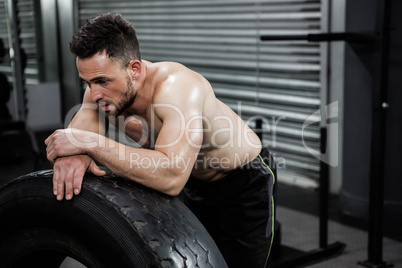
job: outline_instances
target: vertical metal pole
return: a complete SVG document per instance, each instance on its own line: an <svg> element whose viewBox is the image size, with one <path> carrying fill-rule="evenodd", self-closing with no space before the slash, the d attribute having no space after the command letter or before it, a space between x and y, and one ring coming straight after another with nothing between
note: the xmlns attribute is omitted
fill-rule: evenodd
<svg viewBox="0 0 402 268"><path fill-rule="evenodd" d="M381 64L381 69L379 85L374 89L373 98L374 113L373 114L372 148L371 157L372 168L370 182L369 223L368 261L373 264L377 265L382 263L383 217L384 187L384 182L385 130L386 110L381 105L386 102L386 93L388 85L388 65L389 27L389 1L385 0L383 3L382 21Z"/></svg>
<svg viewBox="0 0 402 268"><path fill-rule="evenodd" d="M320 170L319 203L319 248L326 248L328 245L328 201L329 189L328 168L328 164L321 160L320 165ZM321 127L320 132L320 148L321 154L325 154L326 150L327 150L326 146L327 142L327 131L326 127Z"/></svg>
<svg viewBox="0 0 402 268"><path fill-rule="evenodd" d="M319 247L324 250L328 245L328 206L329 184L329 171L328 164L321 160L320 163L319 188ZM320 95L321 103L320 110L325 112L326 106L329 101L328 83L329 81L328 77L329 71L328 69L329 55L331 45L330 42L320 42L321 56L321 69L320 73L321 87ZM331 4L331 0L322 1L321 8L322 15L321 24L321 32L331 32L331 14L330 10ZM323 156L328 149L327 144L328 137L326 125L327 125L327 119L324 115L325 119L320 121L320 152Z"/></svg>
<svg viewBox="0 0 402 268"><path fill-rule="evenodd" d="M390 4L390 0L378 1L379 6L378 23L380 24L381 38L378 43L380 54L379 65L380 71L378 69L379 77L375 79L375 83L373 89L373 108L372 129L370 187L369 196L369 218L368 241L368 261L358 263L364 266L376 268L385 267L391 267L394 265L383 262L383 205L384 201L385 149L387 96L388 82L389 49L390 33L390 17L391 13Z"/></svg>
<svg viewBox="0 0 402 268"><path fill-rule="evenodd" d="M384 191L384 175L385 141L385 132L386 110L382 105L386 103L386 94L388 86L388 68L389 24L389 0L384 0L382 10L382 26L381 55L380 64L381 68L379 81L374 89L373 96L373 103L374 111L373 115L372 136L371 165L372 168L370 180L369 223L368 261L374 265L382 264L383 230L383 213Z"/></svg>
<svg viewBox="0 0 402 268"><path fill-rule="evenodd" d="M262 125L262 120L261 118L257 118L255 122L256 126L255 124L255 130L257 135L261 141L262 142L263 142L263 138Z"/></svg>
<svg viewBox="0 0 402 268"><path fill-rule="evenodd" d="M9 42L11 65L13 72L14 103L15 109L15 119L19 121L25 121L25 105L24 94L23 75L21 53L20 41L19 36L19 26L17 10L17 5L16 0L5 0L7 21L7 27L9 38Z"/></svg>

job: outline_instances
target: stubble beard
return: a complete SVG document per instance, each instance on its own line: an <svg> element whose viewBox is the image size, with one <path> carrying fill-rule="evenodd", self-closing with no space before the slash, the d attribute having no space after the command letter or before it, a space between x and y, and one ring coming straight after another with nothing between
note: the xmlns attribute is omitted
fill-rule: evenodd
<svg viewBox="0 0 402 268"><path fill-rule="evenodd" d="M115 109L111 111L107 111L105 114L109 117L115 117L115 118L119 116L128 108L132 105L134 101L136 96L136 92L134 87L129 77L127 77L126 80L126 90L123 95L122 97L117 104L111 103L115 108Z"/></svg>

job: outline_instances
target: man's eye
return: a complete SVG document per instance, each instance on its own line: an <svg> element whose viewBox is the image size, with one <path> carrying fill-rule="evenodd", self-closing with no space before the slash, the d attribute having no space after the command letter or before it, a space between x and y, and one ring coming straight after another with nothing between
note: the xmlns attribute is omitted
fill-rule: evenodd
<svg viewBox="0 0 402 268"><path fill-rule="evenodd" d="M108 81L105 80L97 80L96 83L99 84L103 85L104 84Z"/></svg>

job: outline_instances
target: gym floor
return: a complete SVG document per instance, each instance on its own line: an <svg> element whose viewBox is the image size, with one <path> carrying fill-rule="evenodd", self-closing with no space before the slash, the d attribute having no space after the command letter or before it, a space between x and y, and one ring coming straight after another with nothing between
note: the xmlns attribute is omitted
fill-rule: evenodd
<svg viewBox="0 0 402 268"><path fill-rule="evenodd" d="M280 184L278 188L278 199L277 218L281 225L281 244L307 252L313 251L319 248L319 231L318 204L318 193L313 191L287 185ZM346 247L341 255L307 267L341 268L364 267L356 263L368 260L368 232L367 234L368 222L365 220L359 219L343 214L339 205L337 196L330 196L329 201L328 244L339 242L346 244ZM383 255L383 261L388 264L393 264L393 267L402 267L402 227L385 220L384 222Z"/></svg>
<svg viewBox="0 0 402 268"><path fill-rule="evenodd" d="M291 248L306 252L314 251L319 248L318 217L318 194L317 192L283 184L278 184L277 218L281 226L281 244ZM341 255L309 265L308 267L340 267L344 268L353 267L364 267L357 264L358 262L367 260L367 243L368 239L367 228L367 221L347 216L342 213L336 196L330 196L329 205L329 228L328 243L330 244L338 241L346 244L346 248ZM0 168L1 175L0 180L1 185L12 179L21 175L35 171L35 166L41 169L47 169L51 167L45 159L38 159L31 150L29 139L22 139L8 145L12 144L12 152L18 152L18 156L10 159L4 156L1 157ZM383 259L387 264L392 264L396 267L402 267L402 226L397 226L384 220ZM45 131L35 133L36 138L41 151L45 151L44 139L51 133ZM66 267L79 267L71 265Z"/></svg>

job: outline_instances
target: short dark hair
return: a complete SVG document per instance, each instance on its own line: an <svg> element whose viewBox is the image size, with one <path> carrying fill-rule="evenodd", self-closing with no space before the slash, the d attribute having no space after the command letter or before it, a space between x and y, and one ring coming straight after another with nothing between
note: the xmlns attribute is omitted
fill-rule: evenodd
<svg viewBox="0 0 402 268"><path fill-rule="evenodd" d="M119 14L111 13L102 13L89 20L82 26L78 30L73 37L70 43L70 50L77 58L86 59L91 57L98 53L106 52L108 56L121 62L123 67L126 67L130 62L133 59L141 60L139 45L135 29L132 25Z"/></svg>

